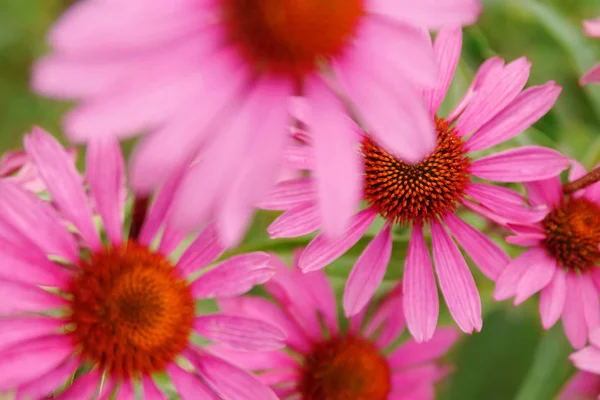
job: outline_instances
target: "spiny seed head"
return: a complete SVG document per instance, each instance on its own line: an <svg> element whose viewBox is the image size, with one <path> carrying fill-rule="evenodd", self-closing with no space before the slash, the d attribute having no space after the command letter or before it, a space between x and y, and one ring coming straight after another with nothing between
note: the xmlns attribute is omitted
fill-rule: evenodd
<svg viewBox="0 0 600 400"><path fill-rule="evenodd" d="M441 217L446 213L455 211L470 180L469 174L470 158L466 156L466 151L462 139L457 136L455 129L442 119L436 117L435 121L438 138L435 151L423 161L414 165L409 164L392 156L368 138L363 139L362 152L365 162L365 171L364 198L384 218L400 224L420 223Z"/></svg>

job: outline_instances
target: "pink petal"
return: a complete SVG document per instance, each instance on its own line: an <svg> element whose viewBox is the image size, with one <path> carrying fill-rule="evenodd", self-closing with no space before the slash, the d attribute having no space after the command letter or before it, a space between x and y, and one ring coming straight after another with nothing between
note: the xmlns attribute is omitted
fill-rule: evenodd
<svg viewBox="0 0 600 400"><path fill-rule="evenodd" d="M487 76L481 87L475 94L471 102L457 121L456 128L463 136L476 131L507 107L517 96L521 91L525 85L529 76L531 63L522 57L507 65L497 74L491 74Z"/></svg>
<svg viewBox="0 0 600 400"><path fill-rule="evenodd" d="M479 332L482 326L481 305L479 294L472 275L463 257L458 248L441 224L436 222L431 225L432 233L432 242L434 262L440 286L450 312L460 328L467 333L472 333L474 329Z"/></svg>
<svg viewBox="0 0 600 400"><path fill-rule="evenodd" d="M94 224L89 202L82 185L82 180L70 156L65 150L51 135L39 128L34 128L31 134L24 138L24 145L27 152L38 166L40 173L53 200L58 206L64 216L73 223L92 250L99 251L101 247L100 238Z"/></svg>
<svg viewBox="0 0 600 400"><path fill-rule="evenodd" d="M217 218L223 243L229 247L233 247L239 243L245 233L254 211L254 205L265 197L274 186L283 160L283 152L290 139L287 130L289 121L287 101L292 89L287 81L264 79L257 84L257 90L262 90L264 99L256 105L253 113L261 119L254 126L255 131L247 147L247 154L238 171L228 184L228 188L220 205ZM340 147L340 142L336 142L336 148Z"/></svg>
<svg viewBox="0 0 600 400"><path fill-rule="evenodd" d="M53 398L57 400L73 400L90 399L97 395L97 391L101 384L101 377L98 369L95 369L80 376L69 386L61 393Z"/></svg>
<svg viewBox="0 0 600 400"><path fill-rule="evenodd" d="M441 29L437 35L434 44L434 51L439 73L436 85L434 89L424 91L424 97L431 115L435 115L438 111L446 95L448 89L452 81L460 56L462 45L462 31L461 27L447 26Z"/></svg>
<svg viewBox="0 0 600 400"><path fill-rule="evenodd" d="M167 398L158 388L150 376L142 376L142 384L143 400L163 400Z"/></svg>
<svg viewBox="0 0 600 400"><path fill-rule="evenodd" d="M421 225L414 224L406 258L403 280L404 308L408 329L417 342L428 341L433 335L436 328L439 311L439 302L437 288L429 253Z"/></svg>
<svg viewBox="0 0 600 400"><path fill-rule="evenodd" d="M176 266L183 276L188 276L209 265L221 256L225 250L219 239L217 230L215 226L211 224L204 229L183 253Z"/></svg>
<svg viewBox="0 0 600 400"><path fill-rule="evenodd" d="M402 288L401 284L397 284L386 296L376 309L365 328L362 334L366 337L377 335L375 343L381 350L392 344L402 333L405 327L406 323L403 311L403 301Z"/></svg>
<svg viewBox="0 0 600 400"><path fill-rule="evenodd" d="M266 351L278 349L285 345L281 342L285 339L285 335L278 329L270 324L249 318L234 316L220 315L206 315L196 317L194 321L194 328L196 332L202 336L214 341L226 344L235 349L250 351Z"/></svg>
<svg viewBox="0 0 600 400"><path fill-rule="evenodd" d="M587 275L581 275L580 278L580 287L579 285L581 299L586 323L589 331L596 327L600 324L600 308L598 291L595 287L591 277Z"/></svg>
<svg viewBox="0 0 600 400"><path fill-rule="evenodd" d="M531 87L519 94L510 104L472 135L466 142L467 149L472 152L486 149L510 139L521 133L548 112L552 107L556 101L561 91L561 87L557 86L553 80L543 85Z"/></svg>
<svg viewBox="0 0 600 400"><path fill-rule="evenodd" d="M134 388L133 388L131 380L125 380L121 385L116 395L115 396L115 400L135 400L136 398Z"/></svg>
<svg viewBox="0 0 600 400"><path fill-rule="evenodd" d="M220 398L205 384L203 379L196 375L180 368L174 364L171 364L165 369L171 379L176 389L178 394L182 400L216 400Z"/></svg>
<svg viewBox="0 0 600 400"><path fill-rule="evenodd" d="M300 170L313 170L315 166L314 153L313 148L309 146L303 145L302 146L296 145L290 145L285 149L284 154L284 165L290 168Z"/></svg>
<svg viewBox="0 0 600 400"><path fill-rule="evenodd" d="M481 205L473 202L466 198L461 199L461 204L473 211L492 222L493 222L501 226L508 226L510 223L510 221L494 212L490 211L488 208Z"/></svg>
<svg viewBox="0 0 600 400"><path fill-rule="evenodd" d="M568 158L555 150L538 146L525 146L500 152L493 155L487 156L474 161L471 166L471 171L472 175L484 179L492 180L500 182L526 182L546 179L556 176L568 167L570 163Z"/></svg>
<svg viewBox="0 0 600 400"><path fill-rule="evenodd" d="M580 349L585 346L587 339L588 331L585 317L584 306L582 303L580 283L580 277L573 273L567 273L566 280L566 296L564 308L562 314L562 320L564 329L567 337L572 346L576 349Z"/></svg>
<svg viewBox="0 0 600 400"><path fill-rule="evenodd" d="M43 399L60 388L73 377L78 367L80 367L80 361L72 357L47 373L26 384L19 387L16 400L21 400L38 398Z"/></svg>
<svg viewBox="0 0 600 400"><path fill-rule="evenodd" d="M369 243L357 260L349 276L343 298L343 304L346 317L354 315L363 309L371 299L373 295L379 286L385 274L391 255L392 246L391 231L391 227L388 222L374 239Z"/></svg>
<svg viewBox="0 0 600 400"><path fill-rule="evenodd" d="M277 400L277 396L266 386L261 383L257 378L239 368L234 366L223 360L208 354L199 354L188 349L185 354L198 371L200 375L204 380L214 391L220 397L230 400Z"/></svg>
<svg viewBox="0 0 600 400"><path fill-rule="evenodd" d="M590 344L598 348L600 347L600 327L595 327L590 330L589 341L590 339Z"/></svg>
<svg viewBox="0 0 600 400"><path fill-rule="evenodd" d="M323 233L331 237L339 237L347 228L360 200L361 190L361 159L357 149L359 143L354 132L357 127L347 114L343 104L337 97L322 81L313 80L308 82L306 90L312 109L311 117L308 123L313 133L315 150L315 179L320 202L321 217Z"/></svg>
<svg viewBox="0 0 600 400"><path fill-rule="evenodd" d="M543 263L547 262L548 257L545 250L539 247L535 247L527 250L509 263L501 274L496 282L496 287L494 293L494 299L497 301L502 301L516 295L519 283L528 270L531 265Z"/></svg>
<svg viewBox="0 0 600 400"><path fill-rule="evenodd" d="M528 298L548 285L551 281L558 267L556 260L544 253L545 255L534 261L530 262L525 273L523 275L518 284L514 303L516 307Z"/></svg>
<svg viewBox="0 0 600 400"><path fill-rule="evenodd" d="M537 235L523 235L509 236L505 237L506 242L519 246L528 247L534 247L541 246L544 239L545 239L545 235L541 234Z"/></svg>
<svg viewBox="0 0 600 400"><path fill-rule="evenodd" d="M375 211L370 208L368 208L355 215L351 224L347 232L340 237L331 239L320 232L308 245L301 256L299 264L300 268L303 272L308 272L323 268L348 250L362 237L373 221L376 215Z"/></svg>
<svg viewBox="0 0 600 400"><path fill-rule="evenodd" d="M62 320L57 318L45 317L22 317L4 317L0 319L0 323L3 328L0 332L0 348L5 349L16 343L49 335L55 332L66 323Z"/></svg>
<svg viewBox="0 0 600 400"><path fill-rule="evenodd" d="M254 252L236 256L230 258L204 274L191 284L191 289L194 297L199 298L229 297L243 294L251 289L256 285L265 283L274 275L275 269L270 264L270 255L260 252Z"/></svg>
<svg viewBox="0 0 600 400"><path fill-rule="evenodd" d="M284 181L277 184L273 191L257 204L257 207L268 210L287 210L291 208L308 202L312 202L318 199L317 194L315 180L312 178L299 178L292 180Z"/></svg>
<svg viewBox="0 0 600 400"><path fill-rule="evenodd" d="M299 364L291 355L286 353L285 350L275 351L249 351L233 350L231 347L223 345L212 345L205 348L212 354L220 358L227 360L237 366L248 371L265 370L286 370L298 368Z"/></svg>
<svg viewBox="0 0 600 400"><path fill-rule="evenodd" d="M595 18L597 19L591 19L583 21L583 26L585 34L589 36L600 38L600 18Z"/></svg>
<svg viewBox="0 0 600 400"><path fill-rule="evenodd" d="M11 388L17 387L42 376L56 368L72 354L74 350L70 337L63 335L57 335L55 336L47 336L20 343L13 346L9 350L4 350L0 362L0 390L4 391Z"/></svg>
<svg viewBox="0 0 600 400"><path fill-rule="evenodd" d="M593 399L600 391L600 376L585 372L578 372L568 381L557 400L571 400L579 398L584 399Z"/></svg>
<svg viewBox="0 0 600 400"><path fill-rule="evenodd" d="M37 287L15 282L0 280L0 292L3 296L3 301L0 302L0 315L8 315L20 313L49 311L64 306L69 303L64 299L41 289Z"/></svg>
<svg viewBox="0 0 600 400"><path fill-rule="evenodd" d="M445 355L448 350L457 342L460 336L457 330L450 328L441 328L433 335L430 340L424 343L417 343L416 341L410 340L405 343L388 356L388 361L391 368L406 368L433 361Z"/></svg>
<svg viewBox="0 0 600 400"><path fill-rule="evenodd" d="M292 238L309 234L317 230L321 225L320 211L316 204L309 202L298 205L286 211L273 221L273 223L266 229L272 239L281 238Z"/></svg>
<svg viewBox="0 0 600 400"><path fill-rule="evenodd" d="M80 261L76 243L72 234L67 231L53 209L36 196L25 191L13 184L0 181L0 224L5 223L35 245L49 255L55 255L74 263Z"/></svg>
<svg viewBox="0 0 600 400"><path fill-rule="evenodd" d="M588 346L570 355L569 358L578 369L595 374L596 375L600 374L600 349Z"/></svg>
<svg viewBox="0 0 600 400"><path fill-rule="evenodd" d="M583 85L594 83L600 83L600 64L597 64L586 73L580 80L580 84Z"/></svg>
<svg viewBox="0 0 600 400"><path fill-rule="evenodd" d="M419 162L429 155L435 148L436 138L432 120L423 104L413 100L418 97L417 91L400 77L390 82L368 69L370 60L362 54L356 54L353 58L349 58L334 64L334 70L344 91L356 106L359 117L365 123L374 139L384 147L392 154L408 162L413 163Z"/></svg>
<svg viewBox="0 0 600 400"><path fill-rule="evenodd" d="M495 281L510 261L510 257L497 245L486 236L453 214L449 214L444 217L444 221L450 230L452 234L461 246L485 275Z"/></svg>
<svg viewBox="0 0 600 400"><path fill-rule="evenodd" d="M556 207L560 204L563 195L562 188L562 184L558 175L544 180L540 180L523 183L527 192L529 202L534 206L542 205L546 205L550 207Z"/></svg>
<svg viewBox="0 0 600 400"><path fill-rule="evenodd" d="M433 29L440 28L446 25L467 25L475 22L481 10L481 6L479 2L474 0L427 0L418 2L414 2L409 0L368 0L366 4L367 9L371 12L395 19L399 21L413 25L422 25Z"/></svg>
<svg viewBox="0 0 600 400"><path fill-rule="evenodd" d="M418 399L429 400L434 400L433 391L422 390L430 386L432 390L433 383L443 375L444 369L434 364L428 363L417 367L399 371L394 373L391 378L392 390L393 393L400 393L406 397L399 397L404 400Z"/></svg>
<svg viewBox="0 0 600 400"><path fill-rule="evenodd" d="M122 242L123 232L123 223L124 203L125 199L123 195L125 177L123 156L118 142L107 138L101 138L90 141L87 150L86 175L97 210L102 218L107 236L113 245L117 246Z"/></svg>

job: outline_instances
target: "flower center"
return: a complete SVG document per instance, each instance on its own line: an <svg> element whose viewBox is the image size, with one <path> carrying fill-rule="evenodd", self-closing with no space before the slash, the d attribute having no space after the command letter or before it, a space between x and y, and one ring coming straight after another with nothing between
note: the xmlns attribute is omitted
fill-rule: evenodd
<svg viewBox="0 0 600 400"><path fill-rule="evenodd" d="M161 371L187 346L195 313L194 301L187 282L180 278L168 260L130 241L126 246L118 249L107 249L100 253L92 255L88 261L82 263L81 271L72 282L70 292L73 297L71 321L75 326L72 334L75 342L81 350L81 356L118 376L133 376Z"/></svg>
<svg viewBox="0 0 600 400"><path fill-rule="evenodd" d="M300 77L316 68L318 59L329 59L341 55L353 37L360 19L364 14L363 0L222 0L222 17L227 30L228 40L238 47L245 59L259 72L267 71Z"/></svg>
<svg viewBox="0 0 600 400"><path fill-rule="evenodd" d="M350 336L332 339L314 345L309 355L305 358L299 390L302 395L302 400L386 400L390 392L391 384L390 371L388 363L373 344L361 338Z"/></svg>
<svg viewBox="0 0 600 400"><path fill-rule="evenodd" d="M444 120L436 117L435 121L438 136L436 149L430 156L420 163L413 165L397 159L379 147L371 140L367 138L363 141L362 151L365 162L365 175L364 198L382 217L400 224L427 222L455 210L470 180L468 173L471 162L466 153L463 142L457 135L455 130Z"/></svg>
<svg viewBox="0 0 600 400"><path fill-rule="evenodd" d="M600 243L600 207L587 199L582 198L576 199L570 198L558 208L549 213L542 222L546 236L544 243L547 250L557 261L561 267L583 271L588 270L600 261L600 251L598 247Z"/></svg>

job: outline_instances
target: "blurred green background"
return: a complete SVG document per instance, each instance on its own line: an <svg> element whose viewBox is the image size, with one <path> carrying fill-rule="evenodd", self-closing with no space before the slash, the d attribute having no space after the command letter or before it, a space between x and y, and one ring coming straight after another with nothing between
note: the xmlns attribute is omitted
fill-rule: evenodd
<svg viewBox="0 0 600 400"><path fill-rule="evenodd" d="M579 160L588 168L600 160L600 86L582 88L578 83L579 77L600 58L600 42L583 36L580 20L600 16L600 0L483 0L484 11L477 25L465 29L463 57L447 102L453 103L464 91L482 60L497 54L509 61L524 55L533 63L529 84L540 84L549 80L557 80L563 91L554 109L525 134L515 139L511 145L535 143L554 147ZM491 300L492 284L476 273L485 315L483 331L479 334L464 338L447 359L456 366L455 372L439 389L440 399L472 400L541 400L552 399L573 370L566 357L572 351L566 341L560 324L544 335L541 329L536 300L532 299L516 310L508 302L495 303ZM44 127L62 140L60 120L68 105L35 96L27 89L30 64L47 49L43 38L49 26L72 0L0 0L0 151L21 147L21 136L35 124ZM239 252L258 249L275 251L288 258L295 247L305 245L310 238L268 241L264 229L273 218L272 214L260 213ZM354 249L326 269L339 292L358 254L368 241L368 236ZM398 230L393 258L382 291L401 277L406 237L405 231ZM446 313L441 316L441 322L451 321ZM483 229L482 221L471 220ZM493 237L501 243L501 236Z"/></svg>

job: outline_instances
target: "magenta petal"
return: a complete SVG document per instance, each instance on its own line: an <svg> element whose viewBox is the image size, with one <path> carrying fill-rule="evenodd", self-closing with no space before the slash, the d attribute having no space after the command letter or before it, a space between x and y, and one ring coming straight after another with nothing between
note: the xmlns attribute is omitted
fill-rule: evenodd
<svg viewBox="0 0 600 400"><path fill-rule="evenodd" d="M392 246L391 231L391 227L388 222L377 236L372 240L359 257L349 276L343 298L343 304L346 317L354 315L361 311L368 303L379 286L385 274L391 255Z"/></svg>
<svg viewBox="0 0 600 400"><path fill-rule="evenodd" d="M6 350L4 350L0 359L0 390L4 391L16 387L40 377L45 374L56 368L72 354L74 350L71 339L65 335L56 335L38 338L17 344Z"/></svg>
<svg viewBox="0 0 600 400"><path fill-rule="evenodd" d="M43 317L20 317L4 317L0 319L0 323L3 328L0 332L0 349L5 349L16 343L49 335L55 332L66 323L59 318Z"/></svg>
<svg viewBox="0 0 600 400"><path fill-rule="evenodd" d="M600 64L598 64L591 68L580 80L580 84L584 85L592 83L600 83Z"/></svg>
<svg viewBox="0 0 600 400"><path fill-rule="evenodd" d="M598 375L600 374L600 349L593 347L589 346L571 354L569 358L578 369L592 373Z"/></svg>
<svg viewBox="0 0 600 400"><path fill-rule="evenodd" d="M208 352L218 357L226 360L243 369L251 371L256 370L262 370L293 369L299 366L298 361L284 351L245 351L235 350L228 346L216 344L204 347Z"/></svg>
<svg viewBox="0 0 600 400"><path fill-rule="evenodd" d="M348 115L342 102L322 81L314 79L308 82L306 89L308 98L312 107L312 114L308 124L314 135L315 167L314 172L321 211L322 231L331 237L339 237L347 229L353 214L359 204L362 185L361 179L362 159L357 150L359 142L354 132L357 127Z"/></svg>
<svg viewBox="0 0 600 400"><path fill-rule="evenodd" d="M552 107L556 101L562 89L552 81L540 86L535 86L527 89L520 94L503 110L472 135L466 142L466 147L472 152L486 149L503 142L521 133L548 112Z"/></svg>
<svg viewBox="0 0 600 400"><path fill-rule="evenodd" d="M406 23L413 25L421 25L432 29L439 28L448 25L467 25L475 22L481 10L481 4L475 0L431 0L415 2L410 0L367 0L366 5L368 11Z"/></svg>
<svg viewBox="0 0 600 400"><path fill-rule="evenodd" d="M467 253L484 274L491 279L495 281L510 261L509 256L497 245L486 236L453 214L447 214L444 221L460 245Z"/></svg>
<svg viewBox="0 0 600 400"><path fill-rule="evenodd" d="M16 400L35 399L39 398L42 399L47 397L49 393L52 393L63 386L75 373L77 368L81 366L80 361L72 357L60 365L47 373L24 385L19 388L16 398Z"/></svg>
<svg viewBox="0 0 600 400"><path fill-rule="evenodd" d="M440 287L451 314L461 329L467 333L471 333L475 330L480 332L482 325L481 303L478 291L471 273L463 257L455 243L440 223L435 222L431 224L433 256Z"/></svg>
<svg viewBox="0 0 600 400"><path fill-rule="evenodd" d="M314 150L311 146L299 145L290 145L285 149L283 158L284 165L290 168L297 170L314 170L315 167Z"/></svg>
<svg viewBox="0 0 600 400"><path fill-rule="evenodd" d="M404 314L402 311L403 301L402 289L401 284L397 284L385 297L377 307L363 331L363 335L367 337L372 335L376 335L375 343L380 349L384 349L393 343L402 333L406 325Z"/></svg>
<svg viewBox="0 0 600 400"><path fill-rule="evenodd" d="M68 304L67 300L45 291L35 286L14 282L0 280L0 292L3 296L3 300L0 304L0 315L8 315L20 313L37 312L46 311L62 307Z"/></svg>
<svg viewBox="0 0 600 400"><path fill-rule="evenodd" d="M430 256L421 225L415 224L413 230L407 252L403 279L404 309L408 329L417 342L427 341L433 336L437 323L439 311L439 299Z"/></svg>
<svg viewBox="0 0 600 400"><path fill-rule="evenodd" d="M600 391L600 376L585 372L579 371L569 380L561 392L557 400L590 399L594 399Z"/></svg>
<svg viewBox="0 0 600 400"><path fill-rule="evenodd" d="M558 175L547 179L528 182L523 183L527 193L529 202L534 206L542 205L546 205L550 207L556 207L560 204L563 195L562 188L562 184Z"/></svg>
<svg viewBox="0 0 600 400"><path fill-rule="evenodd" d="M388 357L388 361L391 367L395 369L405 368L433 361L443 356L458 340L460 336L456 329L448 328L441 328L432 336L430 340L424 343L419 343L409 340L394 351Z"/></svg>
<svg viewBox="0 0 600 400"><path fill-rule="evenodd" d="M118 390L118 391L115 396L115 400L136 400L135 392L130 379L126 380L124 380Z"/></svg>
<svg viewBox="0 0 600 400"><path fill-rule="evenodd" d="M516 294L514 302L515 306L520 304L535 293L541 290L549 284L553 277L558 267L556 260L544 253L545 257L541 257L532 262L527 266L527 270L520 280L517 287Z"/></svg>
<svg viewBox="0 0 600 400"><path fill-rule="evenodd" d="M285 335L277 328L267 323L254 319L237 316L229 316L216 314L199 316L194 319L194 328L197 333L204 337L217 342L223 343L235 349L250 351L266 351L278 349L284 346Z"/></svg>
<svg viewBox="0 0 600 400"><path fill-rule="evenodd" d="M150 376L142 376L142 391L144 400L163 400L167 398L158 388Z"/></svg>
<svg viewBox="0 0 600 400"><path fill-rule="evenodd" d="M314 178L297 178L299 179L289 180L278 183L271 193L267 195L264 199L257 204L257 207L268 210L286 210L298 205L318 199L317 194L317 190Z"/></svg>
<svg viewBox="0 0 600 400"><path fill-rule="evenodd" d="M519 246L526 247L534 247L542 245L542 241L545 239L545 235L541 234L536 234L534 235L526 235L506 236L505 238L506 242Z"/></svg>
<svg viewBox="0 0 600 400"><path fill-rule="evenodd" d="M583 25L584 31L586 35L598 38L600 38L600 18L595 19L583 20Z"/></svg>
<svg viewBox="0 0 600 400"><path fill-rule="evenodd" d="M580 277L574 273L568 272L566 278L566 296L564 308L562 314L562 320L564 329L567 337L572 346L576 349L580 349L585 346L587 339L588 332L580 290Z"/></svg>
<svg viewBox="0 0 600 400"><path fill-rule="evenodd" d="M496 283L496 287L494 293L494 299L497 301L502 301L516 295L519 283L531 265L546 262L548 257L544 249L536 247L527 250L509 263L499 277Z"/></svg>
<svg viewBox="0 0 600 400"><path fill-rule="evenodd" d="M538 146L524 146L517 148L504 151L475 160L472 164L470 170L473 175L480 178L502 182L527 182L546 179L556 176L569 167L570 163L569 159L557 151L552 149Z"/></svg>
<svg viewBox="0 0 600 400"><path fill-rule="evenodd" d="M273 223L266 229L272 239L279 238L292 238L305 235L316 231L321 225L321 221L319 209L316 204L309 202L304 204L300 204L286 211L273 221Z"/></svg>
<svg viewBox="0 0 600 400"><path fill-rule="evenodd" d="M437 82L434 89L423 91L423 95L428 106L429 111L432 116L436 114L446 95L448 89L451 83L460 57L462 45L462 28L453 26L446 26L440 30L436 37L434 44L434 52L439 71Z"/></svg>
<svg viewBox="0 0 600 400"><path fill-rule="evenodd" d="M275 272L274 267L270 264L271 258L268 254L261 252L255 252L232 257L221 263L214 268L204 274L191 284L191 288L193 295L197 298L229 297L243 294L256 285L264 283L270 279Z"/></svg>
<svg viewBox="0 0 600 400"><path fill-rule="evenodd" d="M222 255L226 248L220 243L217 230L213 224L207 226L189 246L183 253L176 266L183 276L187 276L209 265Z"/></svg>
<svg viewBox="0 0 600 400"><path fill-rule="evenodd" d="M57 400L73 400L90 399L97 394L97 391L100 386L102 377L100 376L98 368L78 377L71 385L67 387L65 391L53 398Z"/></svg>
<svg viewBox="0 0 600 400"><path fill-rule="evenodd" d="M355 215L353 220L346 234L334 239L330 239L321 232L308 245L304 251L300 259L299 264L300 269L304 272L308 272L323 268L348 250L362 237L373 221L376 215L374 209L368 208Z"/></svg>
<svg viewBox="0 0 600 400"><path fill-rule="evenodd" d="M217 357L207 354L199 354L194 351L186 350L185 354L203 379L214 391L219 396L225 399L232 400L277 400L277 396L268 387L264 385L255 377L249 373Z"/></svg>
<svg viewBox="0 0 600 400"><path fill-rule="evenodd" d="M585 320L589 330L590 331L598 326L600 322L600 308L598 291L595 287L591 277L588 275L582 275L580 278L580 294L583 306Z"/></svg>
<svg viewBox="0 0 600 400"><path fill-rule="evenodd" d="M173 363L167 366L166 370L178 394L182 400L194 400L198 399L203 400L220 400L220 398L205 384L201 378L194 374L184 370Z"/></svg>
<svg viewBox="0 0 600 400"><path fill-rule="evenodd" d="M123 156L118 141L106 138L100 138L89 142L87 150L86 174L95 203L98 212L102 218L107 236L113 245L117 246L122 242L123 234L123 218L125 197L124 193L125 177Z"/></svg>
<svg viewBox="0 0 600 400"><path fill-rule="evenodd" d="M24 138L25 149L37 165L40 173L53 200L67 219L74 224L92 250L99 251L101 248L100 238L95 226L88 198L85 193L81 177L76 169L72 159L62 146L50 135L39 128L34 128L31 134Z"/></svg>

